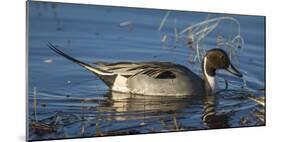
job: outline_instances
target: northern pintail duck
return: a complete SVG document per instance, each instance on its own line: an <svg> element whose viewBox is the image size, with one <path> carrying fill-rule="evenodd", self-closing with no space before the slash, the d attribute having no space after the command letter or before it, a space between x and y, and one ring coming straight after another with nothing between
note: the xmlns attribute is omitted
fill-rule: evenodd
<svg viewBox="0 0 281 142"><path fill-rule="evenodd" d="M93 65L88 64L78 60L66 54L51 44L49 42L48 47L60 55L68 59L95 74L113 91L125 93L137 94L155 96L183 96L190 95L211 94L217 92L216 75L216 70L224 69L237 76L242 78L242 74L232 65L228 56L224 50L220 49L212 49L207 52L203 59L202 67L203 71L203 79L193 72L186 67L181 65L168 62L122 62L114 63L98 62Z"/></svg>

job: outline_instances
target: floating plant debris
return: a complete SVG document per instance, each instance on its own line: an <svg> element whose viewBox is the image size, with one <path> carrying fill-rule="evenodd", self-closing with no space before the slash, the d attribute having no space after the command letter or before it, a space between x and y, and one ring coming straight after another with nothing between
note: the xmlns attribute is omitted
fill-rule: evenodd
<svg viewBox="0 0 281 142"><path fill-rule="evenodd" d="M165 15L161 21L159 27L158 26L158 31L161 31L168 17L171 12L172 11L167 11Z"/></svg>
<svg viewBox="0 0 281 142"><path fill-rule="evenodd" d="M229 33L230 38L226 40L222 35L218 34L216 39L217 47L220 48L225 48L227 52L228 51L230 58L236 53L236 49L238 49L243 48L244 44L244 40L242 36L240 34L240 25L239 21L232 17L225 17L227 16L211 18L209 14L205 21L203 21L189 26L185 28L179 32L178 28L176 23L177 19L174 19L174 37L175 43L179 43L183 41L186 46L192 49L195 48L195 53L197 54L190 53L193 54L193 60L197 62L198 63L200 63L203 57L204 57L205 47L203 47L204 41L205 38L212 32L216 29L220 27L219 26L222 22L223 21L228 21L237 25L237 32L233 34L234 33ZM160 31L166 22L168 17L171 11L167 11L165 15L161 21L158 30ZM161 37L161 42L167 41L165 40L171 36L172 35L165 34L163 35L166 35ZM233 28L235 27L230 27Z"/></svg>
<svg viewBox="0 0 281 142"><path fill-rule="evenodd" d="M168 38L168 36L167 35L163 35L161 38L161 42L166 42Z"/></svg>
<svg viewBox="0 0 281 142"><path fill-rule="evenodd" d="M225 78L224 80L225 84L225 89L228 89L228 82Z"/></svg>
<svg viewBox="0 0 281 142"><path fill-rule="evenodd" d="M179 40L179 35L177 27L177 21L178 20L174 19L174 33L175 41L178 42Z"/></svg>
<svg viewBox="0 0 281 142"><path fill-rule="evenodd" d="M32 129L37 132L40 133L48 133L55 132L57 130L57 126L48 125L43 123L36 122L32 122L31 125L31 129Z"/></svg>
<svg viewBox="0 0 281 142"><path fill-rule="evenodd" d="M188 33L187 40L187 45L189 48L193 48L194 46L194 37L192 33L192 31L191 29Z"/></svg>
<svg viewBox="0 0 281 142"><path fill-rule="evenodd" d="M248 96L249 99L263 106L265 106L265 97L264 96L258 97L252 96Z"/></svg>
<svg viewBox="0 0 281 142"><path fill-rule="evenodd" d="M35 86L33 89L33 100L34 114L34 119L37 123L37 91Z"/></svg>
<svg viewBox="0 0 281 142"><path fill-rule="evenodd" d="M178 31L176 27L174 27L174 32L175 40L177 43L179 39L178 35Z"/></svg>
<svg viewBox="0 0 281 142"><path fill-rule="evenodd" d="M45 59L47 60L43 60L43 62L49 64L53 62L53 60L51 59Z"/></svg>
<svg viewBox="0 0 281 142"><path fill-rule="evenodd" d="M130 21L125 21L123 22L122 22L118 25L121 27L127 27L129 30L130 31L134 30L133 29L133 23Z"/></svg>
<svg viewBox="0 0 281 142"><path fill-rule="evenodd" d="M132 22L130 21L123 21L125 22L121 22L120 25L121 27L130 26L132 25Z"/></svg>

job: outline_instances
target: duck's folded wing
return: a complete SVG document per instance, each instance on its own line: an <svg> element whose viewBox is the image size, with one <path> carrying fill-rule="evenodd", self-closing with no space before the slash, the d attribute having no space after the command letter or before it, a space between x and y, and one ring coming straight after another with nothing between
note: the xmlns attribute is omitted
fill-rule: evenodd
<svg viewBox="0 0 281 142"><path fill-rule="evenodd" d="M166 62L143 62L139 63L129 62L109 63L103 62L99 62L95 64L98 65L101 69L125 76L133 78L132 77L142 74L154 78L159 78L163 79L168 78L175 78L175 73L174 75L175 68L173 68L173 64Z"/></svg>

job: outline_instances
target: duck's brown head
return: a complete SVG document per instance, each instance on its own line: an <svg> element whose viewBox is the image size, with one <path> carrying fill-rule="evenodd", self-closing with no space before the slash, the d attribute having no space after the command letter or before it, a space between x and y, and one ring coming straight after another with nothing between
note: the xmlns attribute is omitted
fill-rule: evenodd
<svg viewBox="0 0 281 142"><path fill-rule="evenodd" d="M215 80L216 70L224 69L233 74L239 77L240 77L244 76L232 65L230 60L227 54L224 50L220 49L212 49L207 52L203 60L203 65L202 63L203 68L203 72L206 86L205 87L206 91L209 95L210 92L212 94L216 92L217 91L216 78Z"/></svg>
<svg viewBox="0 0 281 142"><path fill-rule="evenodd" d="M208 51L204 58L203 69L204 70L206 71L207 75L212 76L216 75L216 70L220 69L224 69L235 75L239 77L240 77L244 76L232 65L230 60L227 54L224 50L220 49L213 49Z"/></svg>

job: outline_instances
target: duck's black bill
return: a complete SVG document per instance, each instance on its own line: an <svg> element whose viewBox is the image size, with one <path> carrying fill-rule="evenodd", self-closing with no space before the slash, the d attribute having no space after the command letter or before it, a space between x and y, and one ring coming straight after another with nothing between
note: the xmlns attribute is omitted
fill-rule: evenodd
<svg viewBox="0 0 281 142"><path fill-rule="evenodd" d="M239 77L243 77L242 73L240 73L231 63L227 69L227 71L228 71L233 74Z"/></svg>

